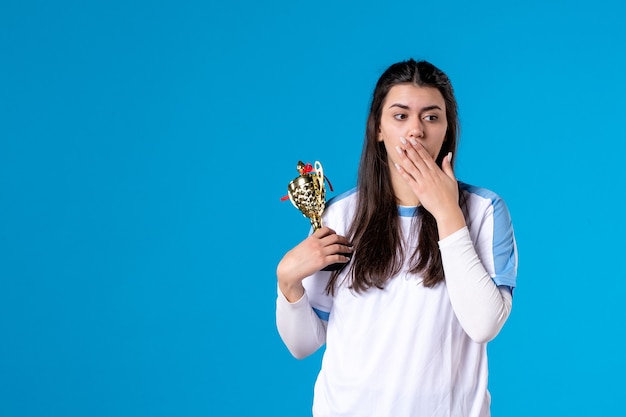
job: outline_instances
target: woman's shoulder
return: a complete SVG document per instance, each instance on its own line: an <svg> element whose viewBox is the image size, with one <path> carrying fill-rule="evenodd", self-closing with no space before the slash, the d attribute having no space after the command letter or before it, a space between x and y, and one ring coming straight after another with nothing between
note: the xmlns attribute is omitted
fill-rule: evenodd
<svg viewBox="0 0 626 417"><path fill-rule="evenodd" d="M461 189L466 193L475 195L487 199L494 200L500 200L502 199L499 194L492 190L488 189L484 187L474 185L459 181L459 185Z"/></svg>
<svg viewBox="0 0 626 417"><path fill-rule="evenodd" d="M339 205L339 206L347 204L350 205L355 201L357 194L357 188L355 187L336 195L329 199L326 203L326 208L330 207L334 205Z"/></svg>
<svg viewBox="0 0 626 417"><path fill-rule="evenodd" d="M351 221L356 205L356 197L357 195L356 188L354 188L334 196L327 201L323 216L324 220L324 224L329 226L339 233L345 233L345 230Z"/></svg>
<svg viewBox="0 0 626 417"><path fill-rule="evenodd" d="M490 189L466 183L459 181L460 190L464 193L465 200L468 204L468 208L469 214L473 214L477 215L485 210L503 214L508 217L508 208L503 198L496 192Z"/></svg>

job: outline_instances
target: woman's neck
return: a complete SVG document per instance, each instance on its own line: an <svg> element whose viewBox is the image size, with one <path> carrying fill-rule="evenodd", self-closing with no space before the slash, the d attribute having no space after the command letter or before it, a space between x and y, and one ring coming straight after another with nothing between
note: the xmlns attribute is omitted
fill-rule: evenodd
<svg viewBox="0 0 626 417"><path fill-rule="evenodd" d="M392 185L397 204L403 206L412 207L419 206L420 202L418 198L407 183L400 175L397 171L391 175Z"/></svg>

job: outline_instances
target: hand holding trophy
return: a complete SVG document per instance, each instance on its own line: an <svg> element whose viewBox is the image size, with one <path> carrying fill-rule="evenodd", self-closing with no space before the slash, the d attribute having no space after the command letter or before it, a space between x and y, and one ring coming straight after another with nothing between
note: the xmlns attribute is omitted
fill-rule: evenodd
<svg viewBox="0 0 626 417"><path fill-rule="evenodd" d="M310 164L305 164L300 160L297 165L297 170L300 175L292 180L288 185L288 197L294 206L301 211L303 215L309 219L314 231L323 227L322 221L322 217L326 204L325 178L322 166L319 161L315 161L314 167ZM346 264L342 263L337 263L328 266L322 269L324 271L330 271L342 268ZM347 256L351 256L351 254L343 254Z"/></svg>

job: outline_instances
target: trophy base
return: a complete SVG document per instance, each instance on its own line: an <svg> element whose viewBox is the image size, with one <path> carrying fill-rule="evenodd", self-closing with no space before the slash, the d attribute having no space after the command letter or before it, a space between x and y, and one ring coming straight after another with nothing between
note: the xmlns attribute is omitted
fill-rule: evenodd
<svg viewBox="0 0 626 417"><path fill-rule="evenodd" d="M348 261L349 262L341 263L337 263L329 265L320 270L322 271L333 271L338 270L342 268L350 262ZM346 256L350 258L352 254L350 253L343 253L342 255Z"/></svg>

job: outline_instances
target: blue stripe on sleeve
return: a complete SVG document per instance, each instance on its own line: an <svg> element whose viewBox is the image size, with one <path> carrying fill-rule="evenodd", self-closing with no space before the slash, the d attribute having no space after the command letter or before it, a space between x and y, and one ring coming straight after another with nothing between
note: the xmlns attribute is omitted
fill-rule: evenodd
<svg viewBox="0 0 626 417"><path fill-rule="evenodd" d="M316 313L319 318L325 321L328 321L330 313L317 309L313 307L314 312Z"/></svg>
<svg viewBox="0 0 626 417"><path fill-rule="evenodd" d="M516 286L517 264L517 257L514 238L513 228L508 210L503 200L499 198L493 201L494 209L494 223L493 252L495 272L496 276L494 279L498 285L508 285L512 287Z"/></svg>
<svg viewBox="0 0 626 417"><path fill-rule="evenodd" d="M508 209L503 199L495 193L486 189L465 184L462 184L462 188L470 192L486 199L490 200L494 210L493 217L493 240L492 245L495 275L494 282L498 285L505 285L511 287L516 287L517 269L517 251L512 223Z"/></svg>

